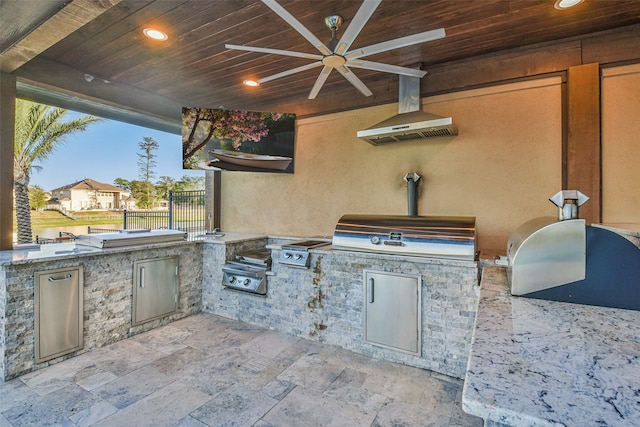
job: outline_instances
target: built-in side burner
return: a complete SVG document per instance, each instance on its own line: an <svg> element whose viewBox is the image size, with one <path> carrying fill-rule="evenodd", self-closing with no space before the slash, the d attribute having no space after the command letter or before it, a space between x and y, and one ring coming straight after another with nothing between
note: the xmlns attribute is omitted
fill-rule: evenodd
<svg viewBox="0 0 640 427"><path fill-rule="evenodd" d="M309 255L309 250L330 244L332 242L320 240L307 240L305 241L294 241L285 243L281 247L282 249L279 261L282 264L300 267L308 267L310 258Z"/></svg>
<svg viewBox="0 0 640 427"><path fill-rule="evenodd" d="M266 274L271 265L271 252L267 249L242 253L236 256L236 261L229 261L222 267L223 275L223 286L234 289L257 294L265 295L267 291L267 285Z"/></svg>

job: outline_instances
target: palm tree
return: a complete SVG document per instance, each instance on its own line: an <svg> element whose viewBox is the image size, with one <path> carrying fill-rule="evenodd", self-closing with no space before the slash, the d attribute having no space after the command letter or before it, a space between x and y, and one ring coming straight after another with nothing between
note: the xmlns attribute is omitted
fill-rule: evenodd
<svg viewBox="0 0 640 427"><path fill-rule="evenodd" d="M40 170L41 166L35 163L45 160L47 156L64 143L67 136L76 133L85 131L90 124L98 122L104 119L92 116L83 116L70 120L63 120L70 110L35 103L17 98L15 114L14 169L14 182L16 217L18 228L18 243L30 243L32 239L31 218L29 200L29 183L32 170Z"/></svg>

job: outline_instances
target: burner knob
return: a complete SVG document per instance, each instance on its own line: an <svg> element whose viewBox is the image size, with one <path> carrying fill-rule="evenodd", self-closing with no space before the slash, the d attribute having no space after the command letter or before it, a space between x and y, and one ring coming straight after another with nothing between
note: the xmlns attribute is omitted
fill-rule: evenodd
<svg viewBox="0 0 640 427"><path fill-rule="evenodd" d="M243 281L243 285L245 286L249 286L251 283L251 279L247 278Z"/></svg>
<svg viewBox="0 0 640 427"><path fill-rule="evenodd" d="M378 236L372 236L370 239L370 240L372 244L376 244L376 245L380 243L380 237Z"/></svg>
<svg viewBox="0 0 640 427"><path fill-rule="evenodd" d="M229 276L228 278L228 282L232 284L236 281L236 277L234 276Z"/></svg>
<svg viewBox="0 0 640 427"><path fill-rule="evenodd" d="M296 254L295 259L296 260L301 260L303 257L303 255L301 254Z"/></svg>
<svg viewBox="0 0 640 427"><path fill-rule="evenodd" d="M291 259L293 255L289 252L285 252L284 255L285 258L287 259Z"/></svg>

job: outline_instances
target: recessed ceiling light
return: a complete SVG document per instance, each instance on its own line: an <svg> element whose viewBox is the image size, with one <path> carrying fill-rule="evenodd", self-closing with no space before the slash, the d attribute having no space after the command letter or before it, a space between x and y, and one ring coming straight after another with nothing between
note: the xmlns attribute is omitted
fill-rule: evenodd
<svg viewBox="0 0 640 427"><path fill-rule="evenodd" d="M259 86L259 83L256 81L247 79L243 81L243 84L250 87L254 87Z"/></svg>
<svg viewBox="0 0 640 427"><path fill-rule="evenodd" d="M151 28L146 28L142 31L146 36L152 39L157 40L163 41L168 39L168 35L165 33L159 30Z"/></svg>
<svg viewBox="0 0 640 427"><path fill-rule="evenodd" d="M554 7L559 10L563 10L571 8L583 2L585 0L556 0Z"/></svg>

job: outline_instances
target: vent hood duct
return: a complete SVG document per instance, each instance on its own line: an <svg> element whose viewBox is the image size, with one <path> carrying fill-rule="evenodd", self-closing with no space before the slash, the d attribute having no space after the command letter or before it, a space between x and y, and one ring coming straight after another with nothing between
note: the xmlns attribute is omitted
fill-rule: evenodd
<svg viewBox="0 0 640 427"><path fill-rule="evenodd" d="M392 117L357 133L357 137L375 145L380 145L405 141L415 140L457 135L458 131L451 117L444 117L421 111L420 86L420 78L400 75L399 80L399 114Z"/></svg>

